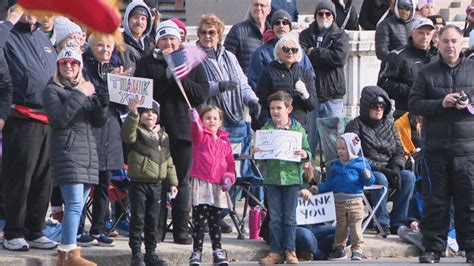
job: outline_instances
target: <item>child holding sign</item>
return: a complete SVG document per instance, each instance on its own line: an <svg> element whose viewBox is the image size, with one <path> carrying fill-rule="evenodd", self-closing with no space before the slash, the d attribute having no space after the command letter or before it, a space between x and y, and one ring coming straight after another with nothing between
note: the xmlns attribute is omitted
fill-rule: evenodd
<svg viewBox="0 0 474 266"><path fill-rule="evenodd" d="M263 160L264 167L264 181L269 208L270 222L269 221L270 241L270 253L264 258L259 261L260 264L279 264L285 262L285 256L287 264L295 264L299 262L295 252L295 236L297 224L296 219L296 212L298 192L303 181L303 162L297 162L277 160ZM289 116L293 109L292 104L292 97L286 92L282 91L278 91L268 97L268 103L272 119L263 126L262 130L288 130L302 132L302 149L295 150L294 154L298 155L304 160L310 160L311 155L309 149L306 133L302 125L295 120L290 118ZM257 146L255 152L261 151Z"/></svg>
<svg viewBox="0 0 474 266"><path fill-rule="evenodd" d="M339 159L331 165L328 177L328 181L317 186L312 186L310 190L314 193L323 193L333 191L335 202L337 223L336 228L336 234L333 245L334 250L329 256L330 260L342 259L346 258L345 248L348 234L348 228L351 229L352 236L351 247L352 255L351 260L361 260L363 239L362 228L362 222L364 215L364 209L362 195L364 186L372 185L375 181L375 177L372 172L369 164L366 159L358 155L362 152L360 138L355 133L346 133L339 136L336 143L337 152Z"/></svg>

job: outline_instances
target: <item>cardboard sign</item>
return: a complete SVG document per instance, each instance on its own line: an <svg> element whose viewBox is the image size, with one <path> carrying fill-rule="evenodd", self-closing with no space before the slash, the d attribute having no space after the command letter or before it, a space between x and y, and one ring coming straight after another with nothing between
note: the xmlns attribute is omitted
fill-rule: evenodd
<svg viewBox="0 0 474 266"><path fill-rule="evenodd" d="M113 74L108 74L108 89L110 97L110 101L120 104L127 105L130 99L136 99L138 102L138 107L152 108L153 94L153 80L151 79L133 77L117 75Z"/></svg>
<svg viewBox="0 0 474 266"><path fill-rule="evenodd" d="M259 151L254 154L254 158L258 160L275 159L296 162L300 162L302 157L293 153L302 148L302 133L293 131L285 130L256 130L256 141L255 146L259 148Z"/></svg>
<svg viewBox="0 0 474 266"><path fill-rule="evenodd" d="M314 195L307 201L300 197L298 197L298 203L296 211L297 225L313 224L322 223L336 220L335 204L333 192L328 192L330 193L325 193Z"/></svg>

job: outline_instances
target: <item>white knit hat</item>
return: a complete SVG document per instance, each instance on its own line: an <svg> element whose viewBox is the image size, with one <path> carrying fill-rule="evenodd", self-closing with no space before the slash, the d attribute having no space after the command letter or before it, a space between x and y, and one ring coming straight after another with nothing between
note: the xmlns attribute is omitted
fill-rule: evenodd
<svg viewBox="0 0 474 266"><path fill-rule="evenodd" d="M75 42L71 40L67 42L65 46L59 53L57 57L57 61L58 61L62 59L68 59L66 58L74 59L80 62L81 66L82 64L82 53L79 47L76 42Z"/></svg>
<svg viewBox="0 0 474 266"><path fill-rule="evenodd" d="M75 33L82 33L82 30L80 26L75 23L64 17L56 17L54 20L54 32L56 37L56 41L55 45L57 46L58 44L69 36Z"/></svg>
<svg viewBox="0 0 474 266"><path fill-rule="evenodd" d="M168 20L161 22L158 26L156 32L156 43L158 43L159 39L164 36L169 35L175 36L178 40L181 40L181 36L179 32L179 28L178 28L177 24L170 20Z"/></svg>

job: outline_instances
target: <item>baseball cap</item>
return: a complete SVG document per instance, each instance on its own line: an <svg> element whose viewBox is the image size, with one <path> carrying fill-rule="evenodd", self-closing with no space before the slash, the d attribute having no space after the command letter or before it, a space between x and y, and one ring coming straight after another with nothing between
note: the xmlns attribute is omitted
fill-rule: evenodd
<svg viewBox="0 0 474 266"><path fill-rule="evenodd" d="M420 19L416 19L413 23L411 31L412 30L418 29L425 26L431 27L434 31L435 28L432 21L430 19L426 18L422 18Z"/></svg>

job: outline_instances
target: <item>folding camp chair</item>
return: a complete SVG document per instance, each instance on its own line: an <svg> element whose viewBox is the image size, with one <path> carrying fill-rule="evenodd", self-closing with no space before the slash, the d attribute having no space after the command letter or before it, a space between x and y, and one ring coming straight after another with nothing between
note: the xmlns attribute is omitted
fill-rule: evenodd
<svg viewBox="0 0 474 266"><path fill-rule="evenodd" d="M326 168L337 158L336 142L337 136L343 134L346 125L353 118L347 117L328 117L324 118L316 118L316 124L320 140L319 144L320 148L321 173L323 174L323 178L325 179ZM376 210L378 209L383 199L387 193L387 187L380 185L364 186L364 192L372 190L382 190L382 195L377 203L372 207L364 193L363 195L363 199L368 211L368 216L362 226L363 233L372 219L381 233L384 232L380 223L375 215Z"/></svg>

